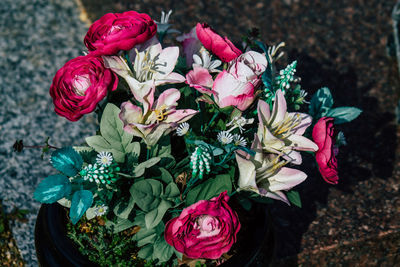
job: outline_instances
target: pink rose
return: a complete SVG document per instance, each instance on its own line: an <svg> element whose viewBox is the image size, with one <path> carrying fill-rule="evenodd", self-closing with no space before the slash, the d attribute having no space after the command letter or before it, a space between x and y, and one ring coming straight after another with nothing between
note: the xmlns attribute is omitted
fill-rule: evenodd
<svg viewBox="0 0 400 267"><path fill-rule="evenodd" d="M232 246L236 241L236 236L240 228L240 223L237 215L228 205L229 196L226 191L210 200L202 200L184 209L179 217L173 219L167 222L165 229L165 241L172 246L178 251L190 258L195 258L218 259L224 253L228 252Z"/></svg>
<svg viewBox="0 0 400 267"><path fill-rule="evenodd" d="M96 55L112 55L116 54L121 50L130 50L136 45L145 42L154 36L157 31L157 24L146 14L138 13L134 11L128 11L123 13L109 13L105 15L91 25L84 39L84 43L91 52L95 51Z"/></svg>
<svg viewBox="0 0 400 267"><path fill-rule="evenodd" d="M202 24L198 23L196 27L196 33L198 38L205 48L210 51L218 57L224 62L229 62L237 58L237 57L243 53L239 49L235 47L233 43L226 37L223 38L219 35L210 27L205 23Z"/></svg>
<svg viewBox="0 0 400 267"><path fill-rule="evenodd" d="M101 101L107 94L108 90L116 90L118 83L118 77L110 70L105 68L102 58L91 55L80 56L69 61L60 69L57 72L50 88L50 94L53 99L54 106L57 114L66 118L71 121L77 121L85 114L92 112L96 107L97 103Z"/></svg>
<svg viewBox="0 0 400 267"><path fill-rule="evenodd" d="M334 119L329 117L322 117L315 125L313 129L312 136L314 141L317 145L319 149L316 153L316 160L318 164L320 173L326 182L333 184L337 184L339 179L337 169L337 160L335 156L335 151L336 153L338 148L334 147L335 138L334 123Z"/></svg>
<svg viewBox="0 0 400 267"><path fill-rule="evenodd" d="M243 82L236 78L231 74L224 70L223 72L219 73L214 82L212 88L214 96L215 101L219 107L223 108L229 106L234 106L242 111L246 110L253 102L255 97L254 89L254 85L250 82Z"/></svg>
<svg viewBox="0 0 400 267"><path fill-rule="evenodd" d="M254 51L248 51L240 56L229 64L228 71L231 74L236 78L244 82L251 81L254 86L257 87L261 84L261 74L265 71L267 66L268 66L268 62L265 55L259 53Z"/></svg>

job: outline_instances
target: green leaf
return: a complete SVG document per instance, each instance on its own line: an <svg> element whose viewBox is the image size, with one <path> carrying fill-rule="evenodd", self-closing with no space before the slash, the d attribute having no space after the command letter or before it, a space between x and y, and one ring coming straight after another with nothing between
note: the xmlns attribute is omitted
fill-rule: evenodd
<svg viewBox="0 0 400 267"><path fill-rule="evenodd" d="M123 130L123 123L119 117L120 109L116 106L114 104L108 103L105 108L101 118L100 127L101 136L98 135L86 138L86 142L98 152L107 151L111 152L116 162L123 163L125 160L125 154L132 153L134 149L137 149L137 145L131 143L133 135Z"/></svg>
<svg viewBox="0 0 400 267"><path fill-rule="evenodd" d="M147 213L146 212L145 219L146 228L149 229L153 228L158 225L161 221L163 217L166 212L172 205L170 201L162 200L161 199L160 205L159 203L158 207Z"/></svg>
<svg viewBox="0 0 400 267"><path fill-rule="evenodd" d="M153 252L154 248L152 244L148 244L140 249L138 253L138 257L139 257L146 260L152 260L153 256Z"/></svg>
<svg viewBox="0 0 400 267"><path fill-rule="evenodd" d="M168 184L165 190L165 197L167 197L169 199L174 200L175 198L180 196L180 191L177 185L172 181L172 182Z"/></svg>
<svg viewBox="0 0 400 267"><path fill-rule="evenodd" d="M118 218L115 224L111 220L107 220L106 223L106 227L110 229L113 229L113 233L118 233L136 225L135 223L128 219L126 219Z"/></svg>
<svg viewBox="0 0 400 267"><path fill-rule="evenodd" d="M168 261L174 253L174 248L167 243L163 237L160 237L154 244L154 248L153 259L158 259L160 263L162 263Z"/></svg>
<svg viewBox="0 0 400 267"><path fill-rule="evenodd" d="M113 209L115 215L123 219L128 219L129 216L134 206L135 202L132 196L131 196L128 201L121 201L114 207L114 211Z"/></svg>
<svg viewBox="0 0 400 267"><path fill-rule="evenodd" d="M132 196L135 202L143 211L148 212L154 209L158 206L161 201L160 197L163 193L163 186L161 182L153 179L145 179L147 180L142 180L132 185L130 189L131 196Z"/></svg>
<svg viewBox="0 0 400 267"><path fill-rule="evenodd" d="M336 124L340 124L352 121L356 118L361 114L362 110L359 109L354 107L337 107L339 108L334 108L329 111L325 116L328 117L332 117L335 119L334 123Z"/></svg>
<svg viewBox="0 0 400 267"><path fill-rule="evenodd" d="M93 201L93 193L87 190L79 190L74 193L72 197L70 212L70 218L72 223L75 224L77 223L79 219L83 216L87 209L92 205Z"/></svg>
<svg viewBox="0 0 400 267"><path fill-rule="evenodd" d="M67 196L71 193L71 184L67 176L61 175L52 175L49 176L39 183L34 193L34 198L42 203L50 204L55 202Z"/></svg>
<svg viewBox="0 0 400 267"><path fill-rule="evenodd" d="M300 208L302 207L300 196L298 192L293 190L286 192L286 195L289 201L296 206Z"/></svg>
<svg viewBox="0 0 400 267"><path fill-rule="evenodd" d="M161 173L161 177L160 175L161 180L167 184L171 184L169 183L173 182L173 177L170 173L169 171L168 171L164 168L161 167L158 169Z"/></svg>
<svg viewBox="0 0 400 267"><path fill-rule="evenodd" d="M186 202L187 205L191 205L201 200L208 200L213 197L217 196L222 192L226 190L228 191L228 194L230 194L232 190L232 184L231 180L230 175L226 174L221 174L223 175L218 175L214 178L209 179L203 183L195 187L187 193Z"/></svg>
<svg viewBox="0 0 400 267"><path fill-rule="evenodd" d="M309 108L309 113L314 119L318 119L324 116L326 116L326 114L331 108L334 102L333 103L333 98L330 91L328 87L323 87L318 90L313 96L310 103Z"/></svg>
<svg viewBox="0 0 400 267"><path fill-rule="evenodd" d="M145 169L148 168L149 168L157 164L161 159L158 157L152 157L154 158L150 158L150 159L139 164L135 167L134 168L133 175L134 177L138 177L142 176L145 172Z"/></svg>
<svg viewBox="0 0 400 267"><path fill-rule="evenodd" d="M82 166L83 162L82 158L79 153L75 151L72 147L63 147L65 148L58 149L54 151L51 155L51 162L54 168L55 168L59 171L68 176L75 176L80 170Z"/></svg>
<svg viewBox="0 0 400 267"><path fill-rule="evenodd" d="M157 230L155 227L150 229L142 228L140 229L138 233L136 233L133 237L133 241L135 241L137 242L137 246L140 247L150 243L152 243L156 240L157 236Z"/></svg>

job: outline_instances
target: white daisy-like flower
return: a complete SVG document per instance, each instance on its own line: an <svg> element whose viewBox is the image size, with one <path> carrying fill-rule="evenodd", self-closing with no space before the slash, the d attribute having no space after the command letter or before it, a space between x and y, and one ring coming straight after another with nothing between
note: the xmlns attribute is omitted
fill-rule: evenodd
<svg viewBox="0 0 400 267"><path fill-rule="evenodd" d="M233 137L232 134L227 131L222 131L220 132L219 132L217 136L217 140L222 144L225 145L231 143L233 141Z"/></svg>
<svg viewBox="0 0 400 267"><path fill-rule="evenodd" d="M189 130L190 126L189 123L185 122L180 124L179 124L178 128L176 130L177 135L179 136L183 136L187 134Z"/></svg>
<svg viewBox="0 0 400 267"><path fill-rule="evenodd" d="M252 124L254 122L254 118L248 119L247 119L243 117L234 117L231 122L230 122L225 126L229 127L232 126L230 130L229 128L229 132L233 130L234 129L239 128L240 133L242 133L244 130L244 126L248 124Z"/></svg>
<svg viewBox="0 0 400 267"><path fill-rule="evenodd" d="M102 205L94 207L94 211L93 211L96 217L97 216L101 216L107 213L108 209L108 206L107 206L103 204Z"/></svg>
<svg viewBox="0 0 400 267"><path fill-rule="evenodd" d="M101 151L97 156L96 160L97 164L98 164L104 167L107 167L111 165L113 161L113 157L111 153L109 152Z"/></svg>
<svg viewBox="0 0 400 267"><path fill-rule="evenodd" d="M193 59L194 63L193 65L197 65L209 70L209 72L221 72L215 68L219 67L222 63L220 60L210 60L212 59L211 56L208 51L206 51L203 47L200 51L200 56L196 54L193 55Z"/></svg>
<svg viewBox="0 0 400 267"><path fill-rule="evenodd" d="M246 139L238 134L234 134L233 137L233 142L235 146L240 146L245 147L247 146L247 142Z"/></svg>

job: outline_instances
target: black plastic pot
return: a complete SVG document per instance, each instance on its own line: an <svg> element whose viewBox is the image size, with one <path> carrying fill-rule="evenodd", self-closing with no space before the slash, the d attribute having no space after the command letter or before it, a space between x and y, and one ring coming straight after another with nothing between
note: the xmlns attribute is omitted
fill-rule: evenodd
<svg viewBox="0 0 400 267"><path fill-rule="evenodd" d="M89 261L85 256L83 256L79 251L75 244L67 236L67 230L66 226L67 220L65 209L60 205L56 203L52 204L43 204L40 208L35 227L35 243L37 256L40 266L47 267L70 266L99 266ZM256 214L257 218L253 222L247 229L252 229L252 231L247 233L242 234L243 238L240 242L241 243L240 252L231 257L229 260L220 265L223 267L244 267L267 266L272 256L273 238L272 226L268 217L268 213L263 206L258 206ZM267 245L269 249L265 249Z"/></svg>

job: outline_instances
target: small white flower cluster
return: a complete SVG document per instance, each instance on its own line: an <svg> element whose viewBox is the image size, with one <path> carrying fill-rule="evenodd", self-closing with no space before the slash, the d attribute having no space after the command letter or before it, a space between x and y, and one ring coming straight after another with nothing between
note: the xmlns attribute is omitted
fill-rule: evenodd
<svg viewBox="0 0 400 267"><path fill-rule="evenodd" d="M97 155L96 162L98 164L101 166L106 167L110 166L112 164L113 160L112 154L109 152L102 151Z"/></svg>
<svg viewBox="0 0 400 267"><path fill-rule="evenodd" d="M235 146L243 146L243 147L247 146L247 142L245 138L238 134L233 134L233 135L228 131L222 131L217 134L217 139L222 145L226 145L232 143L232 140Z"/></svg>
<svg viewBox="0 0 400 267"><path fill-rule="evenodd" d="M232 142L233 140L233 136L230 132L226 131L222 131L218 133L217 138L217 139L222 145L226 145Z"/></svg>
<svg viewBox="0 0 400 267"><path fill-rule="evenodd" d="M93 211L95 216L101 216L107 213L108 209L108 206L107 206L103 204L102 205L96 206L94 207L94 211Z"/></svg>
<svg viewBox="0 0 400 267"><path fill-rule="evenodd" d="M192 153L191 158L190 166L192 169L192 177L195 177L199 171L199 178L202 179L204 174L204 170L205 168L207 174L211 171L210 164L211 157L210 153L209 153L205 151L201 148L200 147L196 147L195 151Z"/></svg>
<svg viewBox="0 0 400 267"><path fill-rule="evenodd" d="M186 122L179 124L178 128L176 130L176 134L179 136L183 136L187 134L190 128L190 125Z"/></svg>

